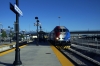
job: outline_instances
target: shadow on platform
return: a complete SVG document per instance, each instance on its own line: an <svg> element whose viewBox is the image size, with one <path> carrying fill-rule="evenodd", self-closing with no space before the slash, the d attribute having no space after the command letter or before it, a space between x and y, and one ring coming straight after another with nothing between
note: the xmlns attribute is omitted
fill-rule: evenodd
<svg viewBox="0 0 100 66"><path fill-rule="evenodd" d="M26 45L30 45L39 46L37 45L46 46L50 46L50 43L49 45L48 41L43 42L45 41L39 42L40 41L36 42L38 41L34 41L29 43Z"/></svg>
<svg viewBox="0 0 100 66"><path fill-rule="evenodd" d="M13 64L1 62L0 60L0 66L2 65L9 66L13 66Z"/></svg>

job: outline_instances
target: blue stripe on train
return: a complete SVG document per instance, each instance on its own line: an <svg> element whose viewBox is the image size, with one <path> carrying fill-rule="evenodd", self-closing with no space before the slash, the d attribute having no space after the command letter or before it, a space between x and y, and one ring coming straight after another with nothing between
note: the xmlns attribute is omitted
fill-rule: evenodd
<svg viewBox="0 0 100 66"><path fill-rule="evenodd" d="M70 32L66 32L66 34L64 40L68 41L69 39L70 41Z"/></svg>

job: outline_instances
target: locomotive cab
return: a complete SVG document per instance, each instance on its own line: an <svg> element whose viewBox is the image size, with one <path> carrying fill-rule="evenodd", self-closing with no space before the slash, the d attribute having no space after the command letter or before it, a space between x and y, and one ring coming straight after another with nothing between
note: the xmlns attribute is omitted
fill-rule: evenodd
<svg viewBox="0 0 100 66"><path fill-rule="evenodd" d="M55 34L54 32L55 36L55 44L61 46L70 46L71 45L70 38L70 33L68 29L64 27L59 27L61 28L58 27L54 29Z"/></svg>
<svg viewBox="0 0 100 66"><path fill-rule="evenodd" d="M57 26L50 32L49 37L49 39L51 42L52 43L56 46L61 46L65 47L66 46L70 46L71 45L70 38L70 33L68 29L64 26Z"/></svg>

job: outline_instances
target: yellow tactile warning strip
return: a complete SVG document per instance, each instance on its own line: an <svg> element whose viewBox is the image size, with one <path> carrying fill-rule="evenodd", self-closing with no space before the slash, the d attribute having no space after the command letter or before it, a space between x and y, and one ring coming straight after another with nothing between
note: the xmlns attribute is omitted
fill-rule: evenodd
<svg viewBox="0 0 100 66"><path fill-rule="evenodd" d="M63 65L61 66L74 66L74 64L69 61L71 60L69 60L59 51L52 45L51 46L52 50L53 50L61 64Z"/></svg>
<svg viewBox="0 0 100 66"><path fill-rule="evenodd" d="M0 53L0 56L2 56L11 52L15 50L15 48L13 49L11 49L4 52ZM23 45L23 46L18 47L21 48L22 48L26 46L27 45Z"/></svg>

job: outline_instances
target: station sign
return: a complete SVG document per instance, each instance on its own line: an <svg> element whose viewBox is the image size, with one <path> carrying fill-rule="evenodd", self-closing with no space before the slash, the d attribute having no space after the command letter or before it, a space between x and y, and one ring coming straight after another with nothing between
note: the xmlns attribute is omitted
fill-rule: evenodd
<svg viewBox="0 0 100 66"><path fill-rule="evenodd" d="M14 7L10 2L10 10L12 10L16 15L17 13L14 8Z"/></svg>
<svg viewBox="0 0 100 66"><path fill-rule="evenodd" d="M16 4L15 3L14 8L22 17L23 15L23 14L21 10L20 10Z"/></svg>
<svg viewBox="0 0 100 66"><path fill-rule="evenodd" d="M11 10L16 14L21 14L19 15L23 16L23 14L21 10L20 10L16 4L14 5L13 6L10 2L10 10Z"/></svg>

